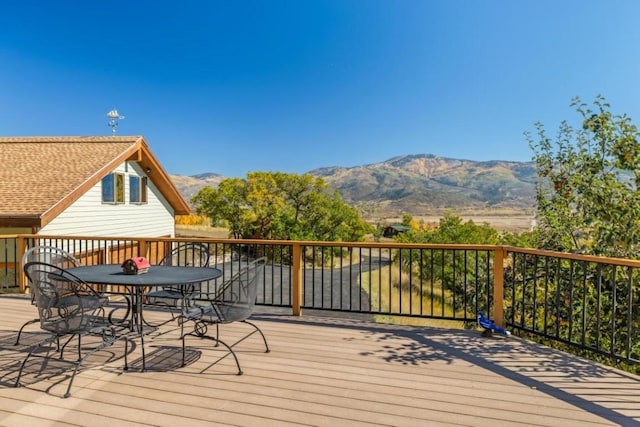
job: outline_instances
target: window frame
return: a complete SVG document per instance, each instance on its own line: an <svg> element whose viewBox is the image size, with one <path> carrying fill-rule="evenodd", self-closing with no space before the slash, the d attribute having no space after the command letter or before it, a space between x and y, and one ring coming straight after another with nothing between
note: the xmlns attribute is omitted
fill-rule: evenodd
<svg viewBox="0 0 640 427"><path fill-rule="evenodd" d="M124 173L112 172L104 177L101 181L101 198L102 204L118 205L125 203Z"/></svg>
<svg viewBox="0 0 640 427"><path fill-rule="evenodd" d="M129 203L137 205L148 204L148 178L145 176L129 175ZM137 182L135 186L133 182Z"/></svg>

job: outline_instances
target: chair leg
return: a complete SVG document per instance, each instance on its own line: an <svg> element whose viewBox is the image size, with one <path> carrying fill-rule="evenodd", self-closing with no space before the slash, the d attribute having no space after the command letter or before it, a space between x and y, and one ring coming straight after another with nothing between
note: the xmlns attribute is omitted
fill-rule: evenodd
<svg viewBox="0 0 640 427"><path fill-rule="evenodd" d="M186 363L185 346L185 333L184 335L181 331L182 349L182 363L181 367L184 367Z"/></svg>
<svg viewBox="0 0 640 427"><path fill-rule="evenodd" d="M14 385L16 388L20 386L20 380L25 366L28 360L33 354L38 349L46 344L50 344L54 341L58 340L58 336L51 336L46 340L37 344L27 355L21 364L17 379ZM49 353L47 351L47 356Z"/></svg>
<svg viewBox="0 0 640 427"><path fill-rule="evenodd" d="M74 363L74 370L70 380L68 384L67 389L64 395L64 398L67 398L71 395L70 391L74 380L76 375L82 364L88 357L101 350L108 346L112 345L117 341L121 339L125 339L125 351L124 356L125 360L125 364L124 371L128 370L127 354L128 352L128 341L126 337L122 336L115 339L111 337L105 337L103 334L103 343L85 354L84 356ZM144 358L143 360L143 370L144 368Z"/></svg>
<svg viewBox="0 0 640 427"><path fill-rule="evenodd" d="M128 356L129 342L129 338L125 336L122 336L121 339L124 339L125 343L124 360L124 366L123 370L126 371L128 371L129 367L128 366Z"/></svg>
<svg viewBox="0 0 640 427"><path fill-rule="evenodd" d="M233 350L232 347L223 341L206 335L202 336L203 335L197 335L193 333L189 333L182 336L182 366L185 367L185 339L187 335L194 336L198 338L204 339L208 339L216 342L215 346L221 344L226 347L228 351L233 357L235 361L238 370L237 375L243 375L243 372L240 366L239 360L238 360L237 356Z"/></svg>
<svg viewBox="0 0 640 427"><path fill-rule="evenodd" d="M142 372L145 372L146 368L146 360L144 342L144 336L143 338L144 333L140 334L141 347L142 357Z"/></svg>
<svg viewBox="0 0 640 427"><path fill-rule="evenodd" d="M263 340L263 342L265 346L265 353L270 353L270 349L269 347L265 336L259 327L253 323L247 320L243 320L239 322L245 323L253 327L255 329L249 333L245 335L233 344L232 343L231 347L235 347L238 344L242 342L252 336L256 332L260 334ZM215 325L218 326L218 324Z"/></svg>
<svg viewBox="0 0 640 427"><path fill-rule="evenodd" d="M78 370L82 362L82 360L78 360L75 364L73 373L67 387L67 389L63 397L66 398L70 397L70 392L73 381Z"/></svg>
<svg viewBox="0 0 640 427"><path fill-rule="evenodd" d="M14 344L15 346L19 345L19 342L21 335L22 332L25 327L31 324L37 323L41 320L38 318L34 319L33 319L23 324L18 333L17 336L16 340Z"/></svg>
<svg viewBox="0 0 640 427"><path fill-rule="evenodd" d="M58 340L58 348L60 352L60 359L64 359L63 354L66 347L74 338L75 337L75 333L74 335L71 335L67 340L61 347L59 343L59 337Z"/></svg>
<svg viewBox="0 0 640 427"><path fill-rule="evenodd" d="M90 351L74 363L74 370L69 381L66 391L63 397L68 398L71 394L71 388L76 375L85 359L95 353L113 344L120 339L124 339L125 343L124 356L124 365L123 370L128 372L128 363L129 339L125 336L119 336L114 339L111 337L103 337L103 343ZM51 344L53 341L57 341L59 346L59 336L51 336L51 337L35 346L26 356L21 365L14 387L20 387L20 380L27 362L37 349L47 344ZM40 357L49 358L49 351L46 356L38 356ZM63 348L71 341L69 340L64 344Z"/></svg>
<svg viewBox="0 0 640 427"><path fill-rule="evenodd" d="M270 348L269 347L265 336L259 327L250 321L244 320L242 322L250 325L260 334L263 340L265 347L266 348L265 353L269 353L270 352Z"/></svg>

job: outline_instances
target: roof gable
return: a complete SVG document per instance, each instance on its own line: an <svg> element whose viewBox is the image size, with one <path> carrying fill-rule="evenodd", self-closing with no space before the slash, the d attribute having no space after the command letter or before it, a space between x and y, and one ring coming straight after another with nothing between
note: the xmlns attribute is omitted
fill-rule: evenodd
<svg viewBox="0 0 640 427"><path fill-rule="evenodd" d="M0 138L0 225L43 226L60 213L124 161L135 160L145 169L150 168L149 177L178 214L189 213L188 206L141 136L105 136L103 137L22 137Z"/></svg>

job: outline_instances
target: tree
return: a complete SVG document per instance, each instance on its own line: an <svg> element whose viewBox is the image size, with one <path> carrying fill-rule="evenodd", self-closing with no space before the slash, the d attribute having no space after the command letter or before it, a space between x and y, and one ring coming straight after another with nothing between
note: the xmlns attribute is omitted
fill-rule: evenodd
<svg viewBox="0 0 640 427"><path fill-rule="evenodd" d="M294 240L356 241L362 240L370 228L353 208L344 203L338 192L330 188L324 181L309 174L300 175L277 172L253 172L248 174L246 179L236 178L222 180L217 189L206 186L191 199L198 213L209 216L214 224L225 221L229 228L231 236L235 238L246 238Z"/></svg>
<svg viewBox="0 0 640 427"><path fill-rule="evenodd" d="M616 257L637 258L640 239L640 176L640 148L637 128L626 115L612 115L609 104L599 95L590 108L576 97L572 102L581 119L580 127L575 129L563 120L556 141L549 140L542 124L536 122L537 142L527 132L526 137L534 153L538 177L536 187L538 234L540 248Z"/></svg>
<svg viewBox="0 0 640 427"><path fill-rule="evenodd" d="M197 193L191 200L196 208L196 212L200 215L205 215L211 218L212 224L219 224L225 221L230 231L230 235L235 238L239 238L247 233L251 225L250 220L243 215L247 205L246 201L248 190L245 180L238 178L230 178L222 181L216 190L209 186L204 188Z"/></svg>
<svg viewBox="0 0 640 427"><path fill-rule="evenodd" d="M527 133L527 138L534 153L538 177L536 188L538 229L534 235L540 248L604 256L637 259L640 239L640 149L638 129L626 115L614 115L603 97L597 96L591 108L576 98L572 102L581 119L580 126L574 129L564 120L554 142L548 138L542 124L537 123L537 142ZM522 316L526 308L518 305L518 301L545 301L545 295L535 295L535 271L546 271L548 285L544 292L567 304L559 305L557 312L548 312L546 322L557 325L557 334L566 339L581 334L584 343L599 343L621 354L629 353L625 343L637 341L640 316L634 309L640 301L636 288L639 279L635 270L618 268L595 270L586 262L571 262L559 259L550 261L531 255L519 276L508 279L514 291L513 317ZM636 345L630 349L630 357L636 357L640 349ZM616 312L633 314L629 318L616 316ZM603 328L599 325L615 325L615 328Z"/></svg>
<svg viewBox="0 0 640 427"><path fill-rule="evenodd" d="M399 242L408 243L442 243L447 244L451 243L466 244L490 244L494 245L501 244L501 237L497 230L486 223L480 225L476 224L471 220L464 222L461 217L453 213L447 213L439 220L439 225L435 228L422 227L417 230L412 228L411 231L398 235L395 240ZM410 218L409 223L414 222Z"/></svg>

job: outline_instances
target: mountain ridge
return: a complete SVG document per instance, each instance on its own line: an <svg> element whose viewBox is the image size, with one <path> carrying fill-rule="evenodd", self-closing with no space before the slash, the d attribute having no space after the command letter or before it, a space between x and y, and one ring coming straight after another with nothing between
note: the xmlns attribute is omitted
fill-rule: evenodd
<svg viewBox="0 0 640 427"><path fill-rule="evenodd" d="M447 210L461 211L465 210L502 211L520 213L533 212L535 204L535 184L536 176L535 163L503 160L480 161L442 157L431 154L412 154L397 156L381 162L348 167L330 166L313 169L307 173L324 179L327 184L339 191L344 200L368 216L391 217L409 213L415 216L430 214ZM205 173L188 177L171 174L171 179L187 201L202 188L208 185L216 186L226 177L213 173Z"/></svg>

